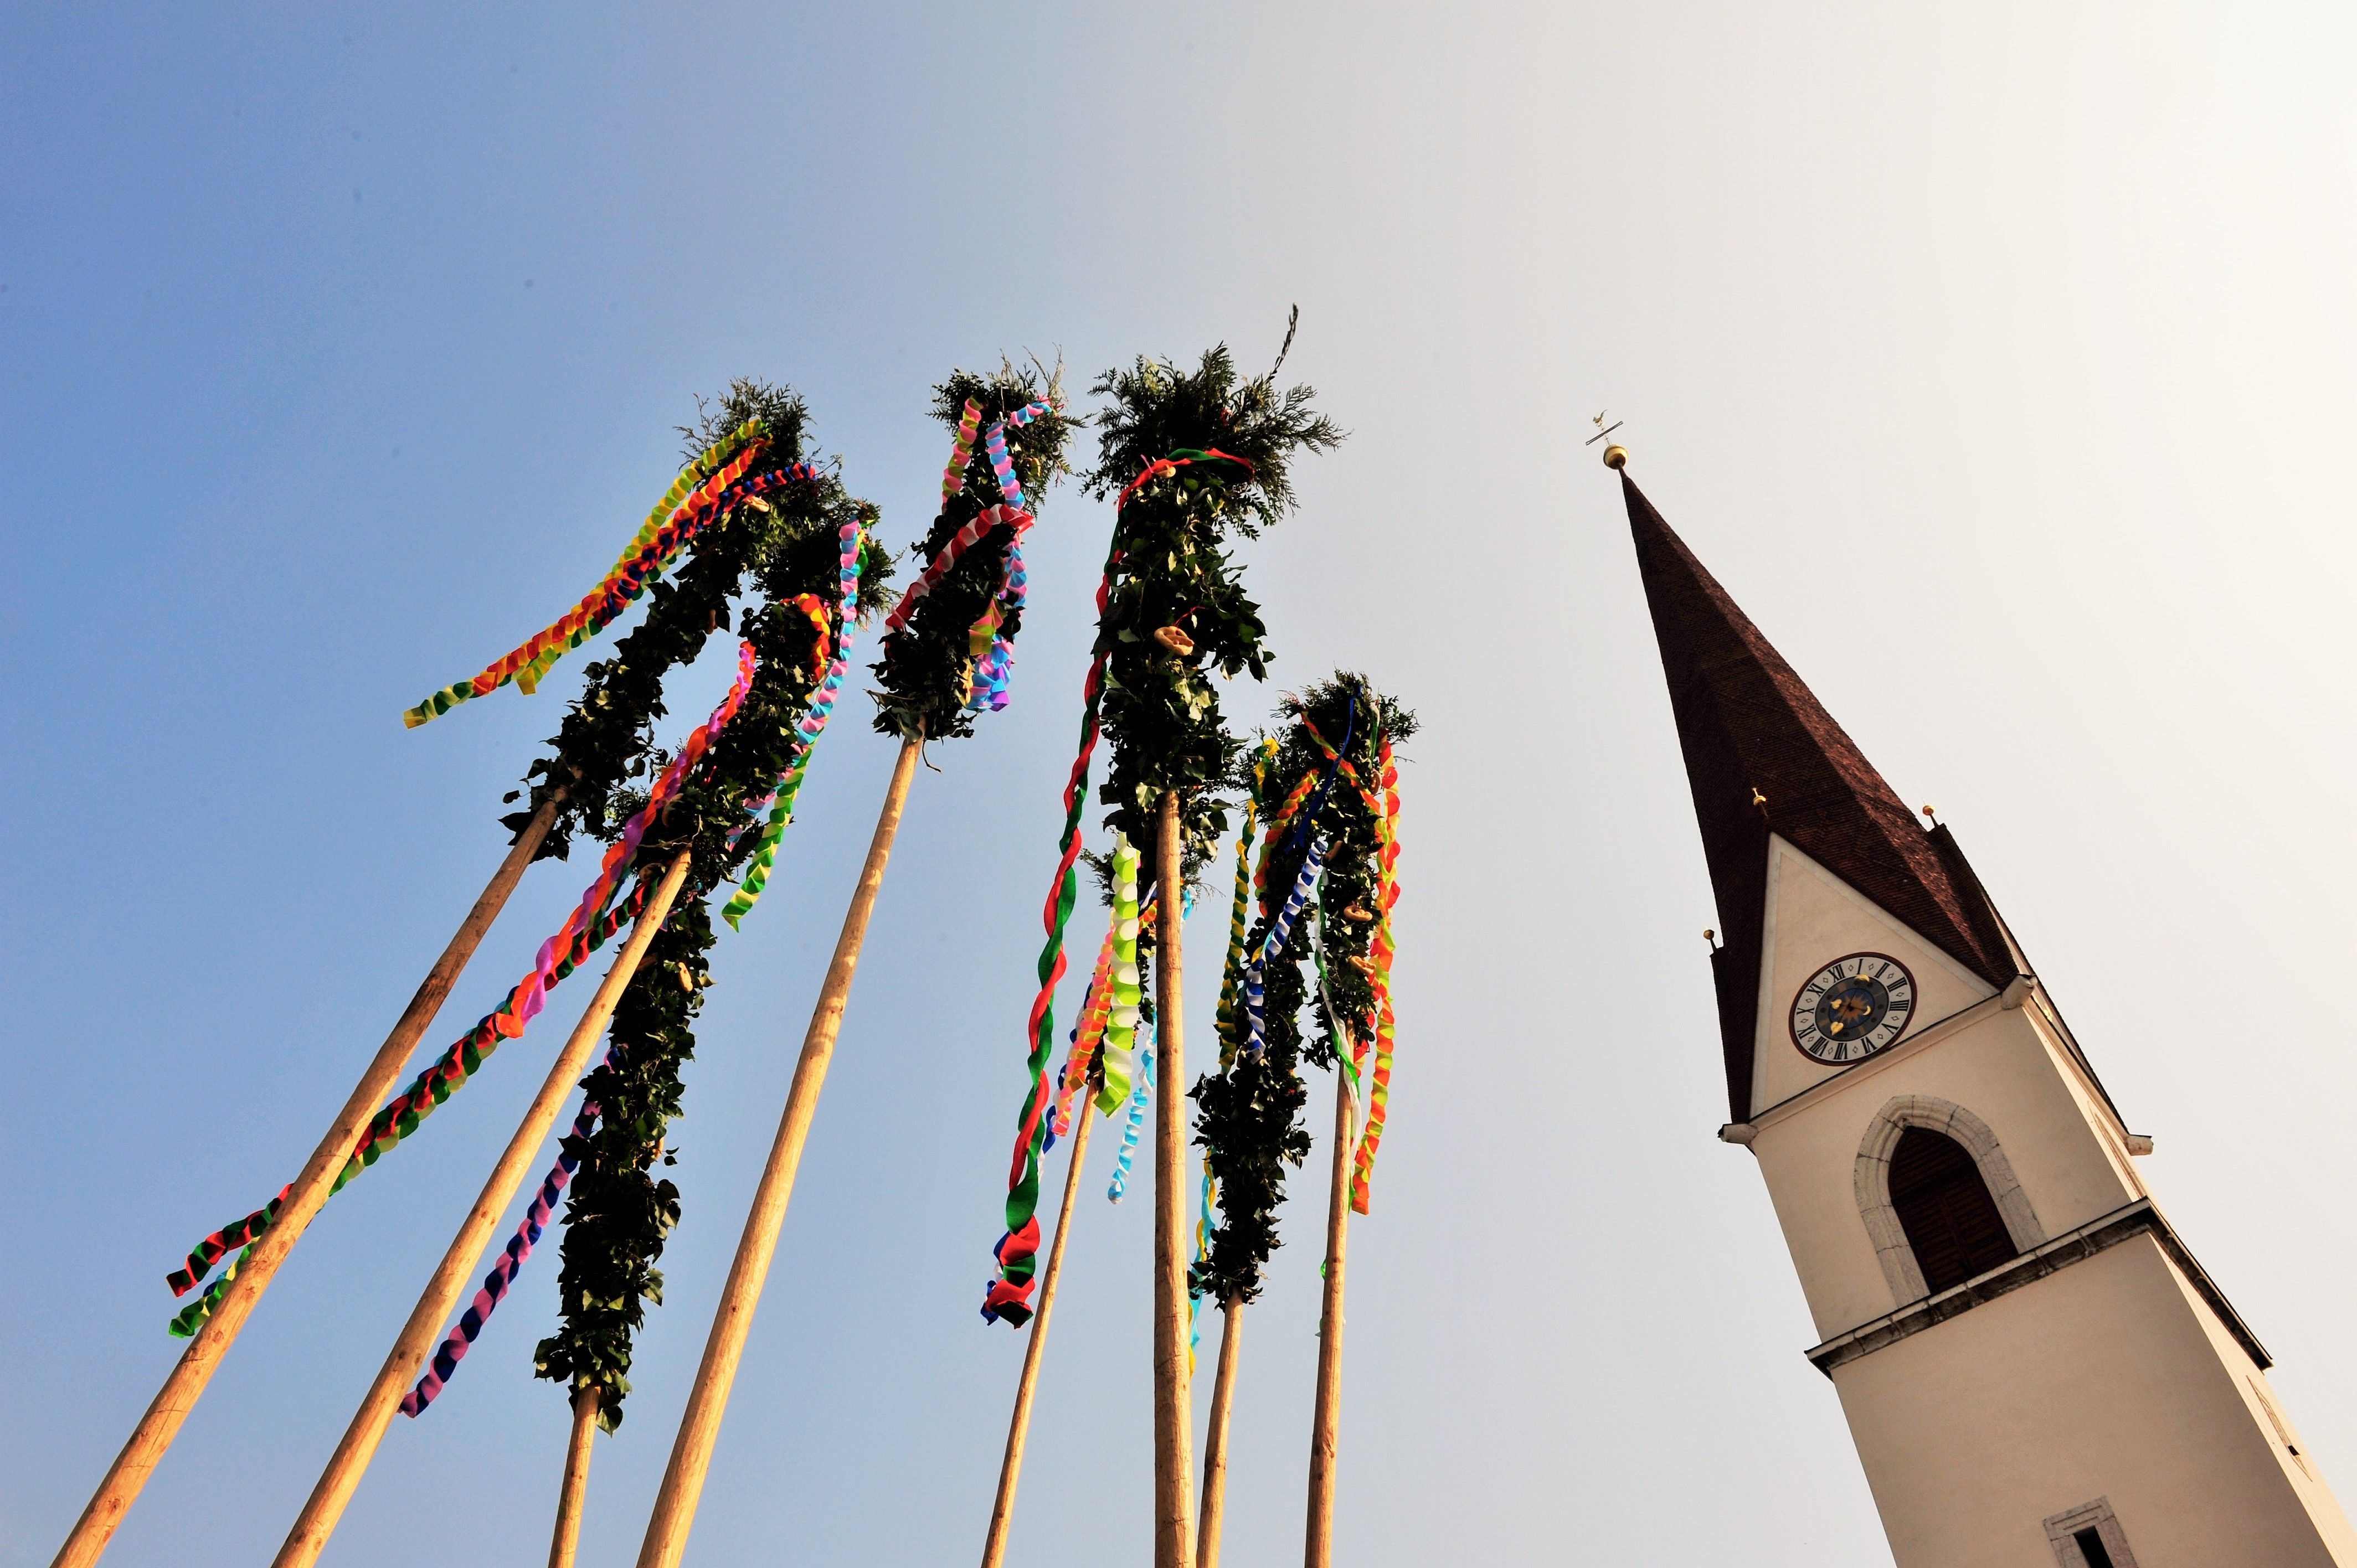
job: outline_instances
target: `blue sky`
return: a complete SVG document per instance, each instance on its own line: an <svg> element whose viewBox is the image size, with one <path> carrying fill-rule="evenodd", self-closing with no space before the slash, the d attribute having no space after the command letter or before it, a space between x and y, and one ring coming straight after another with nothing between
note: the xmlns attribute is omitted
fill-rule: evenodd
<svg viewBox="0 0 2357 1568"><path fill-rule="evenodd" d="M1616 489L1578 445L1609 406L1652 498L1908 798L1954 825L2133 1122L2159 1140L2145 1172L2200 1257L2280 1360L2276 1383L2329 1477L2357 1477L2357 1371L2341 1307L2357 1277L2332 1219L2346 1189L2352 418L2347 16L2325 6L17 7L0 22L0 503L16 565L0 605L17 843L2 920L16 977L0 1140L15 1284L0 1302L0 1566L44 1563L178 1351L161 1278L196 1237L274 1192L298 1166L500 852L499 799L553 730L584 656L415 733L402 707L471 671L573 603L670 479L677 424L740 374L789 381L903 547L930 518L943 437L927 388L1002 352L1062 354L1075 383L1140 352L1275 354L1287 307L1303 307L1288 367L1353 434L1305 465L1301 513L1247 553L1280 658L1249 722L1338 664L1369 671L1424 725L1405 770L1400 1060L1374 1213L1353 1234L1340 1550L1384 1565L1473 1557L1860 1565L1888 1559L1762 1187L1742 1153L1713 1143L1723 1112L1701 929L1716 922ZM1022 1348L974 1317L1020 1089L1034 915L1050 867L1108 509L1051 494L1031 544L1032 601L1011 706L920 779L689 1559L929 1563L976 1549ZM274 1550L578 1004L552 1014L307 1236L119 1537L112 1561L207 1568ZM856 703L823 747L762 908L714 954L716 981L676 1139L685 1215L628 1417L595 1463L585 1564L630 1562L891 755ZM529 1376L556 1258L542 1255L427 1416L396 1425L333 1545L334 1565L529 1558L543 1550L562 1462L561 1395ZM1076 1230L1015 1529L1041 1564L1143 1559L1150 1206L1089 1201ZM1227 1562L1288 1563L1298 1550L1323 1208L1318 1155L1244 1362ZM577 893L586 868L545 865L526 880L428 1042L484 1011ZM725 679L708 659L673 705L676 726Z"/></svg>

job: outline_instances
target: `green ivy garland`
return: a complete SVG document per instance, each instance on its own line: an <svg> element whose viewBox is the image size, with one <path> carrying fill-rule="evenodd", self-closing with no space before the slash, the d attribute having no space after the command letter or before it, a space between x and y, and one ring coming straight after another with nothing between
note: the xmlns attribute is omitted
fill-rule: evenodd
<svg viewBox="0 0 2357 1568"><path fill-rule="evenodd" d="M759 663L740 709L688 785L642 841L635 865L643 875L690 850L689 894L676 904L617 1006L612 1027L613 1059L584 1079L584 1093L600 1106L600 1122L587 1137L565 1139L579 1165L565 1213L559 1330L536 1349L538 1376L602 1391L598 1423L610 1433L620 1423L635 1333L648 1301L661 1302L662 1275L654 1265L681 1211L676 1187L653 1170L674 1160L664 1141L681 1103L680 1070L694 1053L693 1022L711 978L705 956L715 939L704 896L737 875L754 847L748 808L778 782L815 684L814 658L832 651L795 597L807 594L835 613L841 526L875 516L831 475L737 508L707 528L666 595L658 583L645 623L590 671L590 686L557 736L558 756L535 766L534 778L574 777L559 822L609 843L644 800L643 787L628 783L666 760L651 745L651 724L662 714L662 677L694 657L750 584L760 602L738 614L737 633L753 645ZM740 380L688 435L692 444L754 415L796 434L792 446L776 441L767 462L797 461L802 405L787 391ZM883 606L892 563L871 538L862 550L861 614Z"/></svg>
<svg viewBox="0 0 2357 1568"><path fill-rule="evenodd" d="M1101 720L1114 753L1100 798L1109 807L1108 824L1145 849L1141 897L1158 878L1158 811L1164 793L1176 790L1180 801L1185 865L1189 880L1212 854L1228 824L1222 790L1233 772L1239 744L1224 725L1211 672L1264 680L1270 657L1258 606L1243 592L1240 568L1224 552L1233 533L1251 540L1293 508L1288 462L1296 452L1330 450L1344 435L1329 418L1310 412L1313 388L1275 391L1275 373L1243 381L1222 344L1206 353L1193 372L1141 356L1129 369L1107 371L1092 389L1113 403L1102 420L1099 457L1085 482L1092 497L1128 494L1117 515L1119 564L1100 624L1098 648L1107 652ZM1194 453L1187 466L1136 483L1156 463Z"/></svg>
<svg viewBox="0 0 2357 1568"><path fill-rule="evenodd" d="M1298 1015L1307 992L1299 962L1312 954L1317 940L1306 914L1264 969L1264 1051L1256 1058L1243 1051L1242 1010L1222 1023L1222 1071L1199 1079L1190 1094L1199 1106L1195 1130L1219 1195L1220 1218L1208 1257L1193 1269L1190 1289L1222 1302L1255 1300L1278 1239L1275 1212L1284 1197L1286 1165L1299 1166L1312 1145L1301 1118L1307 1097L1299 1069L1303 1049ZM1314 1007L1318 1034L1306 1053L1313 1065L1330 1069L1348 1059L1349 1029L1361 1028L1374 1001L1364 962L1374 927L1378 845L1376 815L1350 778L1340 777L1326 793L1314 822L1303 823L1315 792L1290 822L1277 826L1265 861L1260 904L1243 951L1256 954L1267 940L1274 914L1297 879L1313 842L1329 845L1318 897L1324 929L1324 992ZM1415 733L1415 716L1357 673L1339 672L1284 704L1290 716L1256 800L1264 811L1274 810L1304 777L1324 778L1332 767L1316 735L1340 752L1370 788L1381 777L1377 757L1386 737L1395 745ZM1329 998L1348 1029L1328 1012Z"/></svg>
<svg viewBox="0 0 2357 1568"><path fill-rule="evenodd" d="M973 715L965 710L973 676L971 631L1000 590L1013 534L1002 526L978 541L918 604L906 626L881 638L881 659L872 667L880 682L875 729L894 737L961 738L971 736ZM1063 451L1079 422L1061 407L1060 372L1005 362L989 375L957 370L933 390L932 416L951 431L958 430L969 400L981 405L983 429L1036 401L1048 400L1051 408L1025 425L1006 431L1008 455L1030 510L1037 511L1047 486L1068 469ZM978 437L957 489L950 495L917 550L927 565L982 511L1003 501L1000 489ZM1007 610L1002 630L1011 641L1021 626L1020 606Z"/></svg>

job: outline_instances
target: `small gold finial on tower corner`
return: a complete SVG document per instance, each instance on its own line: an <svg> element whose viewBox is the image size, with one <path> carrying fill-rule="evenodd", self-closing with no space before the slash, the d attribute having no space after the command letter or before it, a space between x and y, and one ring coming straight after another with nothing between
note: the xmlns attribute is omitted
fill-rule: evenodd
<svg viewBox="0 0 2357 1568"><path fill-rule="evenodd" d="M1602 456L1606 467L1618 471L1625 467L1630 455L1625 447L1616 443L1607 446ZM1609 410L1604 410L1594 416L1592 422L1598 428L1597 433L1582 444L1592 446L1597 441L1603 440L1621 426L1624 422L1616 421L1608 426L1605 422Z"/></svg>
<svg viewBox="0 0 2357 1568"><path fill-rule="evenodd" d="M1927 803L1919 808L1921 814L1932 821L1936 826L1936 809L1933 805Z"/></svg>

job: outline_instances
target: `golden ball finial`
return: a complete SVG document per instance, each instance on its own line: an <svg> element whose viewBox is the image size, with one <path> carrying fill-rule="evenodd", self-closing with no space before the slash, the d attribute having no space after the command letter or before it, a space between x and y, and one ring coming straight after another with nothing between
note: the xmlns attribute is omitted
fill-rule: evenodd
<svg viewBox="0 0 2357 1568"><path fill-rule="evenodd" d="M1607 446L1601 457L1606 467L1618 471L1624 468L1629 459L1628 450L1620 445L1613 444Z"/></svg>

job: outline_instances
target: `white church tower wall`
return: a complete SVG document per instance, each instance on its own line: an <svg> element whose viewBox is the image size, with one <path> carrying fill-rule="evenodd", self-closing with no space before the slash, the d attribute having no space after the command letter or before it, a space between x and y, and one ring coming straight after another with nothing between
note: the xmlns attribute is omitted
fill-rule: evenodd
<svg viewBox="0 0 2357 1568"><path fill-rule="evenodd" d="M1805 1352L1839 1397L1900 1568L2357 1568L2353 1531L2266 1381L2266 1350L2173 1229L2136 1167L2153 1144L2129 1130L2055 1004L1944 829L1921 824L1624 475L1624 486L1726 939L1713 959L1732 1114L1720 1138L1749 1148L1767 1183L1817 1339Z"/></svg>

